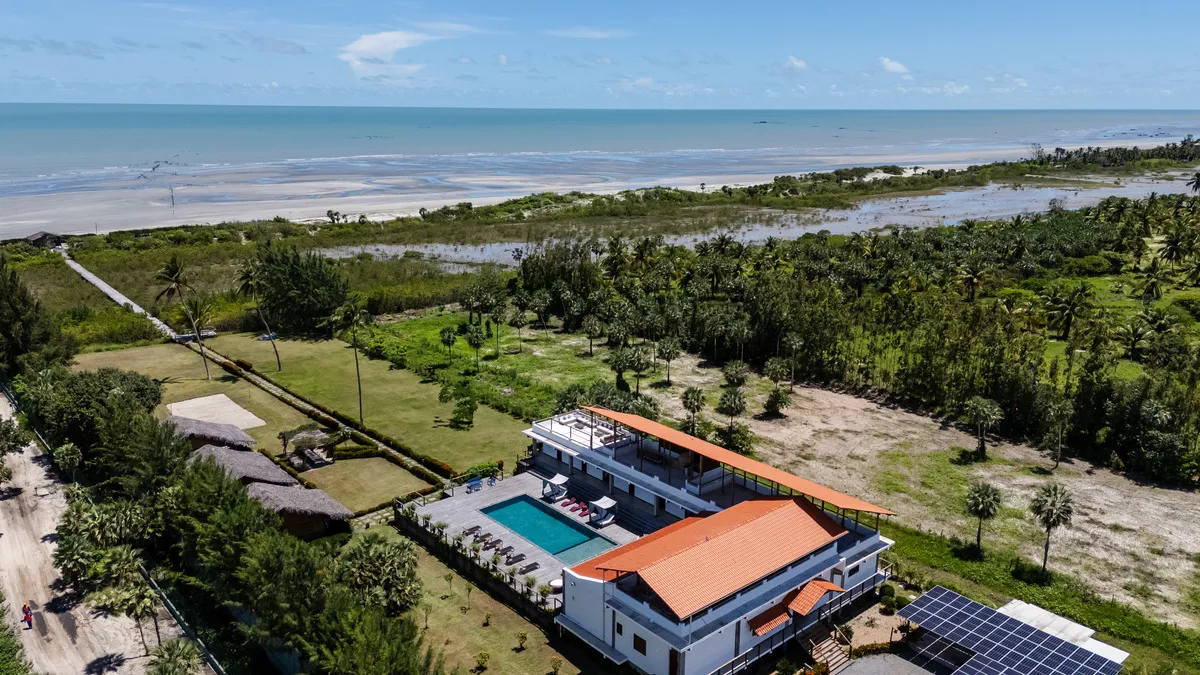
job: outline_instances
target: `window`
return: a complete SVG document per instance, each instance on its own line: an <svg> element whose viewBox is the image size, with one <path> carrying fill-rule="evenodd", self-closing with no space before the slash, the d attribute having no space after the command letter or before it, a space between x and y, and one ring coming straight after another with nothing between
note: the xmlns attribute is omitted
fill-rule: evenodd
<svg viewBox="0 0 1200 675"><path fill-rule="evenodd" d="M646 655L646 642L644 638L639 635L634 634L633 639L633 646L634 650L643 655Z"/></svg>
<svg viewBox="0 0 1200 675"><path fill-rule="evenodd" d="M847 570L846 575L847 578L852 577L857 574L860 568L860 565L856 565Z"/></svg>
<svg viewBox="0 0 1200 675"><path fill-rule="evenodd" d="M616 634L619 635L623 635L623 626L620 622L616 623Z"/></svg>

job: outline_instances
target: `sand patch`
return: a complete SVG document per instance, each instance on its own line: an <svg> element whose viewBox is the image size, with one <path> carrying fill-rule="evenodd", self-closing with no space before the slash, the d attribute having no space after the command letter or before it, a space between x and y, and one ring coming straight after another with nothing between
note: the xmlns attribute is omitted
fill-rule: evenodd
<svg viewBox="0 0 1200 675"><path fill-rule="evenodd" d="M167 404L168 411L173 415L210 422L234 425L243 430L266 426L265 422L252 413L231 400L224 393Z"/></svg>

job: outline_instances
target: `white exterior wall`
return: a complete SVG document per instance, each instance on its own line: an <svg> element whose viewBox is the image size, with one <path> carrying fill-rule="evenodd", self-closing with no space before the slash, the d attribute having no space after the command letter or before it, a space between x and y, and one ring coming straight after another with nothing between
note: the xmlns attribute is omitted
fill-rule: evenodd
<svg viewBox="0 0 1200 675"><path fill-rule="evenodd" d="M742 632L741 639L743 643L742 652L746 649L744 645L747 636L754 637L741 620L730 624L723 628L690 645L684 658L684 675L707 675L721 665L726 663L735 657L735 634L739 626Z"/></svg>
<svg viewBox="0 0 1200 675"><path fill-rule="evenodd" d="M591 476L599 479L603 480L604 472L600 467L588 462L586 469L586 473Z"/></svg>
<svg viewBox="0 0 1200 675"><path fill-rule="evenodd" d="M640 485L636 487L634 496L639 499L652 506L655 506L656 495Z"/></svg>
<svg viewBox="0 0 1200 675"><path fill-rule="evenodd" d="M687 513L683 507L671 501L667 501L666 506L666 511L670 514L682 519L686 517Z"/></svg>
<svg viewBox="0 0 1200 675"><path fill-rule="evenodd" d="M855 574L851 575L846 574L842 586L848 591L863 582L871 578L877 572L877 567L878 553L866 557L859 562L847 561L845 572L848 572L857 565L859 569Z"/></svg>
<svg viewBox="0 0 1200 675"><path fill-rule="evenodd" d="M613 485L616 490L619 490L624 492L628 492L630 484L629 481L623 479L617 476L613 475Z"/></svg>
<svg viewBox="0 0 1200 675"><path fill-rule="evenodd" d="M563 593L563 613L593 635L606 642L610 641L605 620L604 583L574 574L568 569L563 569L564 586Z"/></svg>
<svg viewBox="0 0 1200 675"><path fill-rule="evenodd" d="M622 635L614 635L614 647L628 658L630 662L642 670L653 675L669 675L670 655L671 646L666 642L653 633L619 612L614 612L617 622L623 625ZM633 646L634 634L642 637L646 642L646 654L644 655L636 651Z"/></svg>

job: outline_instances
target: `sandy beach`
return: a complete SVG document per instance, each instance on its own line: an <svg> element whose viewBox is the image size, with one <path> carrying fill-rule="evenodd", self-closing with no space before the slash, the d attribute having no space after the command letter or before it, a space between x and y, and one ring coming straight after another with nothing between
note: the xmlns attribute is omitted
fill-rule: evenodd
<svg viewBox="0 0 1200 675"><path fill-rule="evenodd" d="M328 210L375 220L385 220L463 201L486 205L534 193L581 191L603 194L656 185L694 189L767 182L777 175L805 173L798 168L899 164L906 167L937 168L961 168L971 164L1019 158L1030 152L1006 149L894 154L810 156L794 157L794 166L775 158L764 167L730 167L755 171L712 172L701 175L628 176L620 179L598 173L567 173L535 175L465 172L431 178L400 175L377 175L359 178L331 172L286 176L273 166L231 168L160 177L151 182L130 180L73 191L0 197L0 238L18 238L40 231L70 234L266 219L278 216L300 222L323 220ZM1103 145L1123 145L1117 140ZM1023 206L1012 213L1030 210Z"/></svg>

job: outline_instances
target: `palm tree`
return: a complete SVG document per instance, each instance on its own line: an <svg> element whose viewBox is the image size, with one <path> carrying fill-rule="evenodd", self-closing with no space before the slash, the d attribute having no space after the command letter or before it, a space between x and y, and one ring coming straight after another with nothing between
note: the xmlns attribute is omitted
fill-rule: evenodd
<svg viewBox="0 0 1200 675"><path fill-rule="evenodd" d="M1032 512L1039 525L1046 531L1042 571L1046 575L1051 534L1056 529L1070 526L1073 515L1073 501L1070 492L1060 484L1052 483L1041 487L1033 499L1030 506Z"/></svg>
<svg viewBox="0 0 1200 675"><path fill-rule="evenodd" d="M146 675L193 675L199 671L201 665L199 652L192 640L182 637L166 640L152 650L146 671Z"/></svg>
<svg viewBox="0 0 1200 675"><path fill-rule="evenodd" d="M156 301L165 300L168 305L175 299L183 300L187 291L195 292L190 283L185 266L176 254L156 273L155 281L165 285L156 297ZM211 379L208 363L204 353L203 344L197 324L187 305L183 302L183 306L199 348L207 379Z"/></svg>
<svg viewBox="0 0 1200 675"><path fill-rule="evenodd" d="M640 380L644 377L645 371L649 370L653 364L652 355L648 348L644 346L640 346L630 349L629 368L635 372L636 388L635 393L640 393Z"/></svg>
<svg viewBox="0 0 1200 675"><path fill-rule="evenodd" d="M681 397L682 404L685 410L690 413L690 430L692 434L696 434L696 422L697 414L704 408L704 396L702 390L694 386L686 388Z"/></svg>
<svg viewBox="0 0 1200 675"><path fill-rule="evenodd" d="M498 361L500 354L500 328L507 320L507 308L502 304L493 309L488 318L490 319L493 326L493 330L495 339L495 356Z"/></svg>
<svg viewBox="0 0 1200 675"><path fill-rule="evenodd" d="M747 405L743 390L739 387L731 387L724 392L719 400L718 411L730 418L729 427L731 433L734 427L734 419L738 416L745 412Z"/></svg>
<svg viewBox="0 0 1200 675"><path fill-rule="evenodd" d="M956 273L955 279L964 289L967 293L967 300L972 303L975 299L977 291L981 289L988 275L988 269L981 263L977 261L972 261L959 267Z"/></svg>
<svg viewBox="0 0 1200 675"><path fill-rule="evenodd" d="M364 422L361 376L358 354L358 345L357 334L359 329L369 326L374 322L374 317L362 307L360 301L356 298L352 298L337 310L332 320L336 329L342 331L351 330L352 350L354 356L358 394L359 416L360 424Z"/></svg>
<svg viewBox="0 0 1200 675"><path fill-rule="evenodd" d="M785 348L789 350L790 354L790 375L789 379L790 381L789 390L794 389L795 377L795 368L797 352L803 347L803 340L802 335L792 332L785 335L783 340Z"/></svg>
<svg viewBox="0 0 1200 675"><path fill-rule="evenodd" d="M1139 360L1141 347L1151 336L1153 331L1143 318L1135 316L1126 323L1117 327L1112 337L1126 349L1126 357L1133 361Z"/></svg>
<svg viewBox="0 0 1200 675"><path fill-rule="evenodd" d="M1194 174L1194 176L1187 182L1187 186L1195 193L1200 194L1200 170Z"/></svg>
<svg viewBox="0 0 1200 675"><path fill-rule="evenodd" d="M657 357L666 363L666 381L669 387L671 383L670 376L670 369L671 363L681 355L681 350L678 339L672 337L661 340L657 347Z"/></svg>
<svg viewBox="0 0 1200 675"><path fill-rule="evenodd" d="M1070 401L1064 397L1059 397L1047 406L1047 415L1056 433L1055 463L1052 470L1056 470L1061 462L1062 446L1062 441L1065 429L1073 412L1073 408Z"/></svg>
<svg viewBox="0 0 1200 675"><path fill-rule="evenodd" d="M453 356L452 349L457 340L457 332L453 326L446 326L441 329L439 335L441 342L447 349L449 363L453 363Z"/></svg>
<svg viewBox="0 0 1200 675"><path fill-rule="evenodd" d="M516 308L508 322L509 326L513 327L518 332L518 342L519 352L523 352L523 344L522 329L528 325L528 319L524 310Z"/></svg>
<svg viewBox="0 0 1200 675"><path fill-rule="evenodd" d="M1157 300L1162 298L1164 287L1170 282L1170 277L1166 268L1162 266L1160 257L1152 257L1149 265L1140 271L1137 286L1144 298Z"/></svg>
<svg viewBox="0 0 1200 675"><path fill-rule="evenodd" d="M1041 298L1047 316L1051 322L1063 328L1059 339L1065 340L1069 338L1071 329L1075 320L1087 314L1092 308L1094 304L1095 292L1091 285L1081 280L1073 284L1052 286Z"/></svg>
<svg viewBox="0 0 1200 675"><path fill-rule="evenodd" d="M588 315L583 320L581 327L588 337L589 345L589 356L594 355L593 345L595 339L603 336L604 326L600 319L594 315Z"/></svg>
<svg viewBox="0 0 1200 675"><path fill-rule="evenodd" d="M964 407L964 412L967 418L977 431L978 437L978 452L980 460L986 460L986 444L985 435L987 430L992 427L1003 419L1003 412L998 403L992 400L978 396L975 396L968 400Z"/></svg>
<svg viewBox="0 0 1200 675"><path fill-rule="evenodd" d="M259 298L264 289L260 263L256 260L252 259L245 262L239 269L238 287L237 291L239 295L250 298L254 302L257 313L269 339L277 361L277 370L282 371L281 359L277 347L277 341L271 330L261 306Z"/></svg>
<svg viewBox="0 0 1200 675"><path fill-rule="evenodd" d="M977 538L976 549L982 552L981 542L983 521L995 518L1002 504L1001 492L994 485L984 482L972 484L968 491L966 501L966 511L968 515L978 519Z"/></svg>
<svg viewBox="0 0 1200 675"><path fill-rule="evenodd" d="M476 371L478 371L480 366L480 350L485 343L486 337L482 329L477 325L472 324L468 326L466 334L466 340L469 346L475 351L476 357Z"/></svg>

